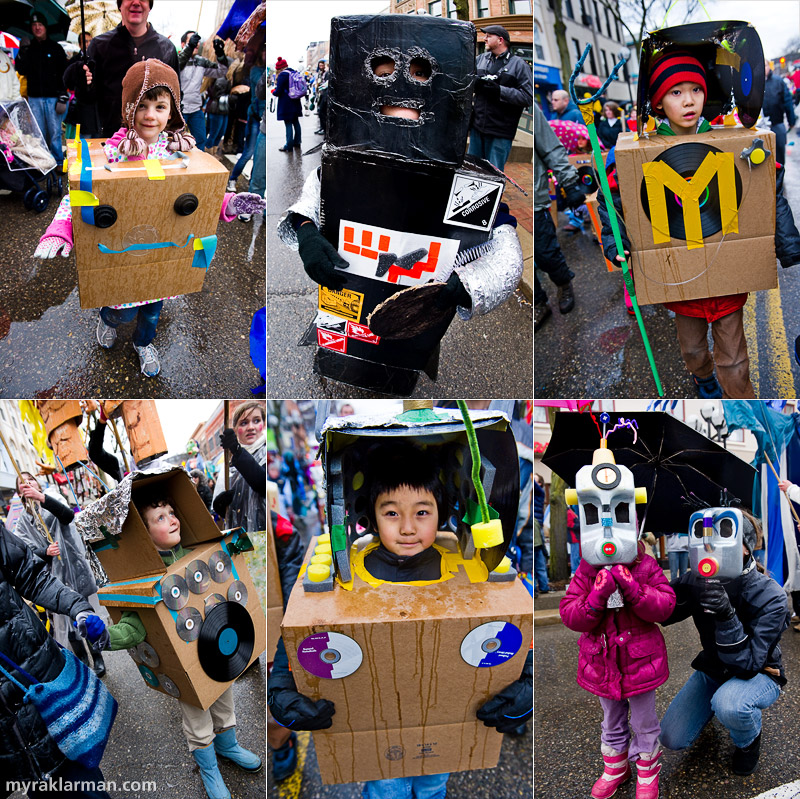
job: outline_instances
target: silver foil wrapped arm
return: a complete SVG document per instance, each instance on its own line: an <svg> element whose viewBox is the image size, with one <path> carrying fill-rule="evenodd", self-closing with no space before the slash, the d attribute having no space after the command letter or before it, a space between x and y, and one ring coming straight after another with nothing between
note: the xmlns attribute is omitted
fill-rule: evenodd
<svg viewBox="0 0 800 799"><path fill-rule="evenodd" d="M490 251L474 261L454 268L473 301L470 309L458 307L459 317L464 320L490 312L508 299L517 287L523 272L523 259L521 246L515 229L510 225L501 225L493 230Z"/></svg>
<svg viewBox="0 0 800 799"><path fill-rule="evenodd" d="M311 219L318 228L320 227L320 177L316 168L307 177L300 195L294 204L290 206L280 220L277 228L278 236L285 245L294 250L298 249L297 235L290 218L292 213L296 213Z"/></svg>

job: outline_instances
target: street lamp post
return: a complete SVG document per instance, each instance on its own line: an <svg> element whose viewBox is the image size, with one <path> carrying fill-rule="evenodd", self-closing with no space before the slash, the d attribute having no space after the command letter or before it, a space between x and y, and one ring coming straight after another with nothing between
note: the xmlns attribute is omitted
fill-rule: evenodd
<svg viewBox="0 0 800 799"><path fill-rule="evenodd" d="M727 449L726 442L730 434L725 422L724 414L720 406L712 402L708 402L702 408L700 412L703 419L706 423L708 428L708 436L711 441L720 441L725 449Z"/></svg>

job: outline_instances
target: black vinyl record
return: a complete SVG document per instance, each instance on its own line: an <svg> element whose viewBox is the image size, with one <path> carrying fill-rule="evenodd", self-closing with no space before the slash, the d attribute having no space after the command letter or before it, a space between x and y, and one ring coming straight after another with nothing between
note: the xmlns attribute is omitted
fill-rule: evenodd
<svg viewBox="0 0 800 799"><path fill-rule="evenodd" d="M733 51L739 58L739 65L732 68L733 92L741 123L748 128L754 126L761 111L765 85L765 63L761 41L753 27L748 30L744 30L733 45Z"/></svg>
<svg viewBox="0 0 800 799"><path fill-rule="evenodd" d="M579 179L585 193L590 194L596 192L599 186L594 167L585 164L578 167L577 168Z"/></svg>
<svg viewBox="0 0 800 799"><path fill-rule="evenodd" d="M226 682L236 679L246 668L254 649L255 632L252 620L247 610L241 605L235 602L222 602L212 607L207 613L201 629L198 641L198 658L203 669L210 678L220 682Z"/></svg>
<svg viewBox="0 0 800 799"><path fill-rule="evenodd" d="M671 147L652 160L663 161L686 180L692 178L709 152L722 152L717 148L698 142L691 142ZM702 235L704 239L722 230L718 182L718 178L715 174L700 199L700 215L702 227ZM680 198L668 188L664 187L670 236L675 239L686 240L683 208ZM640 198L645 215L650 219L650 209L645 180L643 177L640 192ZM737 208L741 205L743 189L739 171L734 166Z"/></svg>

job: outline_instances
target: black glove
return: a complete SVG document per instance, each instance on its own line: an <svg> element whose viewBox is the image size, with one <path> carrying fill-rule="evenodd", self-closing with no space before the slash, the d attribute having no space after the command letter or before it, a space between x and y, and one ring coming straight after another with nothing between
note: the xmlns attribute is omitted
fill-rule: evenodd
<svg viewBox="0 0 800 799"><path fill-rule="evenodd" d="M235 431L231 428L225 428L220 435L220 443L223 448L231 452L232 455L236 455L241 449L241 445L237 439Z"/></svg>
<svg viewBox="0 0 800 799"><path fill-rule="evenodd" d="M501 733L513 732L517 729L531 717L533 706L532 659L532 652L529 651L521 677L513 682L484 704L476 713L478 719L482 721L486 726L494 727Z"/></svg>
<svg viewBox="0 0 800 799"><path fill-rule="evenodd" d="M60 115L66 112L69 99L68 95L62 95L57 98L57 101L55 107L56 113Z"/></svg>
<svg viewBox="0 0 800 799"><path fill-rule="evenodd" d="M701 591L699 599L700 606L707 612L713 615L716 621L724 622L734 617L735 611L724 588L720 583L714 582L707 582Z"/></svg>
<svg viewBox="0 0 800 799"><path fill-rule="evenodd" d="M220 60L224 59L227 64L227 58L225 54L224 44L223 39L215 38L213 42L213 46L218 62L223 62Z"/></svg>
<svg viewBox="0 0 800 799"><path fill-rule="evenodd" d="M477 78L475 85L475 90L480 93L484 94L491 99L500 99L500 84L496 80L486 76Z"/></svg>
<svg viewBox="0 0 800 799"><path fill-rule="evenodd" d="M566 187L562 187L562 191L565 203L567 207L573 209L577 208L585 203L585 193L582 188L580 183L577 182Z"/></svg>
<svg viewBox="0 0 800 799"><path fill-rule="evenodd" d="M188 41L187 46L190 53L193 53L197 48L201 40L201 36L197 33L194 33Z"/></svg>
<svg viewBox="0 0 800 799"><path fill-rule="evenodd" d="M223 519L227 510L232 501L234 493L233 489L229 489L220 493L213 501L213 510Z"/></svg>
<svg viewBox="0 0 800 799"><path fill-rule="evenodd" d="M472 300L461 281L457 273L453 271L445 284L445 288L439 292L435 299L435 303L436 307L441 309L456 306L461 306L467 308L472 308Z"/></svg>
<svg viewBox="0 0 800 799"><path fill-rule="evenodd" d="M345 280L343 276L337 273L336 269L347 269L349 265L338 253L334 247L324 238L312 221L297 228L297 236L299 247L299 253L308 276L315 282L330 289L339 290L344 286Z"/></svg>
<svg viewBox="0 0 800 799"><path fill-rule="evenodd" d="M280 724L293 730L315 730L326 729L332 726L332 717L335 712L335 706L331 701L323 699L315 701L297 692L293 677L289 675L281 675L277 677L273 676L268 679L268 705L273 718Z"/></svg>

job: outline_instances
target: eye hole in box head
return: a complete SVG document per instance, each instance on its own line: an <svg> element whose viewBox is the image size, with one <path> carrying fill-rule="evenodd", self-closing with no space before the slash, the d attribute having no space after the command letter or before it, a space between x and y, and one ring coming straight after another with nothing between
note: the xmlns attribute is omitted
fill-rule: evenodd
<svg viewBox="0 0 800 799"><path fill-rule="evenodd" d="M614 510L616 523L625 524L630 523L630 507L628 502L621 502L616 505Z"/></svg>
<svg viewBox="0 0 800 799"><path fill-rule="evenodd" d="M585 519L587 525L599 524L599 514L597 506L591 503L584 503L583 506Z"/></svg>
<svg viewBox="0 0 800 799"><path fill-rule="evenodd" d="M370 60L370 67L373 74L379 78L387 78L396 74L396 64L394 59L388 55L374 55Z"/></svg>
<svg viewBox="0 0 800 799"><path fill-rule="evenodd" d="M735 534L734 523L733 519L727 517L720 520L719 527L719 532L721 537L726 538L730 538Z"/></svg>

